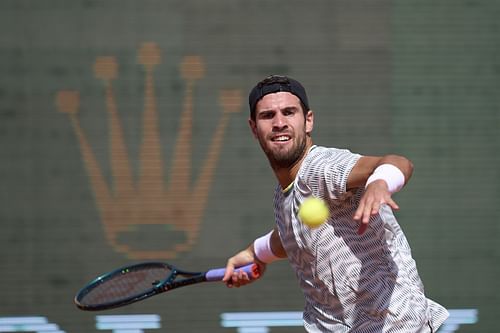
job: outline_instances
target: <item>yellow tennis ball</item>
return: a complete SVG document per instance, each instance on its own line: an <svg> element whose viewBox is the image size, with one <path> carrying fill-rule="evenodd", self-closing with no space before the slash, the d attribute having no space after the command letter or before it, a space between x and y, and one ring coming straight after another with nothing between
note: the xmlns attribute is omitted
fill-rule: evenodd
<svg viewBox="0 0 500 333"><path fill-rule="evenodd" d="M313 197L309 197L301 204L299 208L298 215L301 221L305 224L311 228L315 228L320 226L322 224L328 219L329 215L329 209L325 201L319 198Z"/></svg>

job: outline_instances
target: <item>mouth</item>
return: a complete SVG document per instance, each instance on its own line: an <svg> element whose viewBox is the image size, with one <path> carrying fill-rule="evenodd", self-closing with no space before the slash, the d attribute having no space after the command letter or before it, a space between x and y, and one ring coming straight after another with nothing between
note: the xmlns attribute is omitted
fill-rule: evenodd
<svg viewBox="0 0 500 333"><path fill-rule="evenodd" d="M291 136L287 135L280 135L276 136L273 136L271 139L272 142L287 142L291 140Z"/></svg>

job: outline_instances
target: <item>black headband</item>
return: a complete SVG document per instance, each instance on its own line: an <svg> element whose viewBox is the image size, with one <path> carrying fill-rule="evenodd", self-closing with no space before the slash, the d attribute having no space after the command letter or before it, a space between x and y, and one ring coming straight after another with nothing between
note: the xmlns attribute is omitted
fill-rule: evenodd
<svg viewBox="0 0 500 333"><path fill-rule="evenodd" d="M304 113L309 110L309 106L307 97L305 89L299 82L291 78L285 76L277 75L271 75L258 83L251 91L249 95L249 103L250 111L252 118L254 118L256 105L261 98L268 94L273 93L284 91L285 92L289 92L297 96L305 107Z"/></svg>

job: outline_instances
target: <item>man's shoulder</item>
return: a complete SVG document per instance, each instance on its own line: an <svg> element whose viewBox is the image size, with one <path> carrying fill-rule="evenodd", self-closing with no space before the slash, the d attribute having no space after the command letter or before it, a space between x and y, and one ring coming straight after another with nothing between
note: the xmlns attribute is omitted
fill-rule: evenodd
<svg viewBox="0 0 500 333"><path fill-rule="evenodd" d="M327 177L338 180L345 181L352 168L361 156L361 155L354 153L347 149L319 146L313 146L310 151L299 171L298 176L303 179L309 180Z"/></svg>
<svg viewBox="0 0 500 333"><path fill-rule="evenodd" d="M311 147L306 159L311 161L319 159L334 159L339 157L353 155L358 155L353 153L348 149L344 148L340 148L320 146L315 145Z"/></svg>

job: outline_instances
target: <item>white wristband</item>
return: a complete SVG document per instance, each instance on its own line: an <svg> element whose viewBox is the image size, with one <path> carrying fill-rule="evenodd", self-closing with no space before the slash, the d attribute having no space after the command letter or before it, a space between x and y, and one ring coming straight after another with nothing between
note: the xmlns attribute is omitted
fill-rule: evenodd
<svg viewBox="0 0 500 333"><path fill-rule="evenodd" d="M262 237L258 238L254 241L254 248L255 256L261 261L265 263L270 263L277 260L282 259L276 256L272 251L271 246L271 237L273 230Z"/></svg>
<svg viewBox="0 0 500 333"><path fill-rule="evenodd" d="M398 192L404 185L405 181L405 177L401 170L395 166L391 164L382 164L375 169L372 175L368 178L366 183L365 188L371 183L376 180L383 180L387 183L389 192L392 193Z"/></svg>

